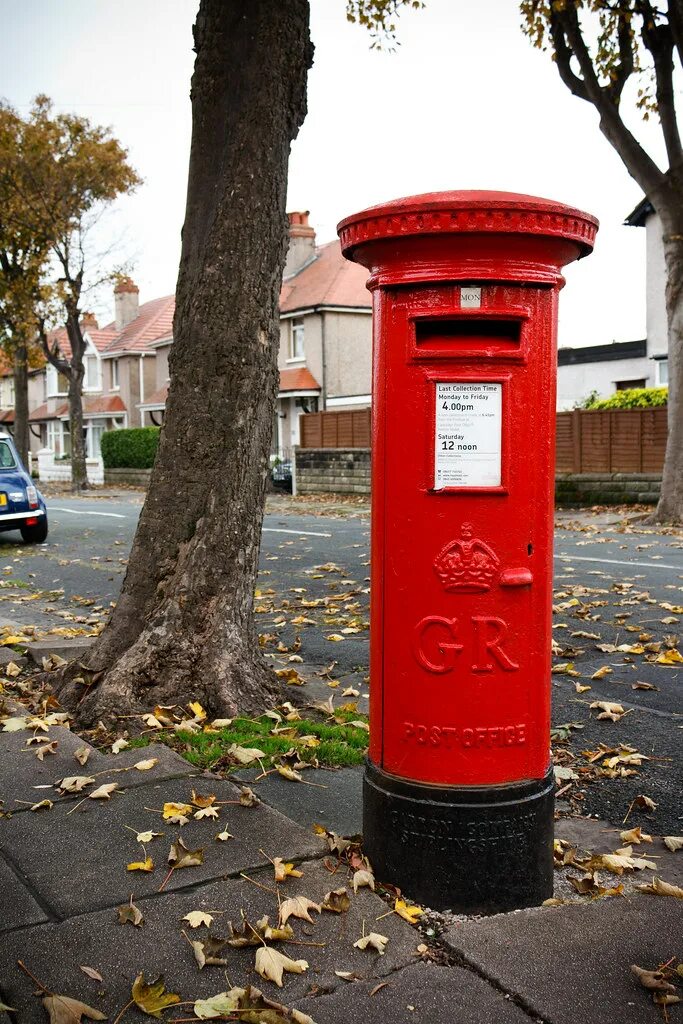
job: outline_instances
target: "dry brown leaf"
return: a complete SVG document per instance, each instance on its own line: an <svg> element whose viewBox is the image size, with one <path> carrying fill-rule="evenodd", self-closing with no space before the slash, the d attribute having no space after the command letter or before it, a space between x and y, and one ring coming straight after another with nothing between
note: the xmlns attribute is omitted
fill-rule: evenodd
<svg viewBox="0 0 683 1024"><path fill-rule="evenodd" d="M144 921L142 913L132 901L132 896L129 904L125 904L117 908L118 919L120 924L130 923L136 927L140 927Z"/></svg>
<svg viewBox="0 0 683 1024"><path fill-rule="evenodd" d="M96 970L88 966L79 965L82 972L87 976L93 980L101 982L104 980L101 974Z"/></svg>
<svg viewBox="0 0 683 1024"><path fill-rule="evenodd" d="M227 940L209 935L205 938L200 940L190 940L194 953L197 962L200 970L206 965L223 966L227 965L227 960L219 955L227 944Z"/></svg>
<svg viewBox="0 0 683 1024"><path fill-rule="evenodd" d="M640 984L645 988L651 991L668 992L675 992L675 987L665 979L662 971L649 971L632 964L631 969L632 973L638 978Z"/></svg>
<svg viewBox="0 0 683 1024"><path fill-rule="evenodd" d="M280 907L280 921L281 925L285 925L290 917L294 917L314 923L308 912L312 910L321 913L321 906L305 896L298 896L283 901Z"/></svg>
<svg viewBox="0 0 683 1024"><path fill-rule="evenodd" d="M119 784L115 782L113 783L103 784L89 794L89 799L98 800L102 799L106 800L110 800L113 792L119 788Z"/></svg>
<svg viewBox="0 0 683 1024"><path fill-rule="evenodd" d="M653 843L653 839L651 835L642 832L641 827L638 826L629 830L622 831L620 834L621 841L627 843L639 844L642 842L649 843Z"/></svg>
<svg viewBox="0 0 683 1024"><path fill-rule="evenodd" d="M282 858L277 857L272 860L274 869L275 881L280 882L285 881L287 877L299 878L303 877L303 872L295 868L293 862L284 862Z"/></svg>
<svg viewBox="0 0 683 1024"><path fill-rule="evenodd" d="M375 881L374 876L371 871L362 869L356 871L353 876L352 884L353 884L354 893L357 893L359 888L367 886L374 891L375 887Z"/></svg>
<svg viewBox="0 0 683 1024"><path fill-rule="evenodd" d="M193 866L200 866L203 862L203 849L190 850L184 845L183 840L180 838L172 844L168 857L168 862L176 870Z"/></svg>
<svg viewBox="0 0 683 1024"><path fill-rule="evenodd" d="M679 850L683 849L683 837L671 836L663 837L663 841L666 846L671 852L675 852Z"/></svg>
<svg viewBox="0 0 683 1024"><path fill-rule="evenodd" d="M188 922L190 928L194 929L203 926L210 927L213 921L213 916L202 911L191 911L182 918L182 920Z"/></svg>
<svg viewBox="0 0 683 1024"><path fill-rule="evenodd" d="M637 886L638 890L649 894L653 894L665 896L671 896L679 899L683 899L683 888L667 882L657 877L653 877L652 883Z"/></svg>
<svg viewBox="0 0 683 1024"><path fill-rule="evenodd" d="M80 1024L83 1017L93 1020L106 1020L106 1014L79 1001L62 995L51 994L43 996L42 1003L48 1013L50 1024Z"/></svg>
<svg viewBox="0 0 683 1024"><path fill-rule="evenodd" d="M350 897L345 887L342 887L328 892L324 897L321 905L322 909L338 914L346 912L350 906Z"/></svg>
<svg viewBox="0 0 683 1024"><path fill-rule="evenodd" d="M274 982L278 987L282 987L283 972L287 972L301 974L310 966L306 960L293 960L272 947L260 946L256 953L255 969L263 978Z"/></svg>
<svg viewBox="0 0 683 1024"><path fill-rule="evenodd" d="M371 948L376 950L380 955L384 955L385 949L389 939L378 933L372 932L367 935L363 936L353 943L354 947L364 950Z"/></svg>

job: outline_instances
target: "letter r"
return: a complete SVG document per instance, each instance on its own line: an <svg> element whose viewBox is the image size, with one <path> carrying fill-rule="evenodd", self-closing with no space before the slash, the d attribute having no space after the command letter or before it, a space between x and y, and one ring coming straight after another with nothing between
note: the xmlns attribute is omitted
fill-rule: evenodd
<svg viewBox="0 0 683 1024"><path fill-rule="evenodd" d="M501 618L492 616L473 616L472 620L474 631L474 644L475 656L471 671L478 672L493 672L494 666L491 657L496 661L499 667L505 671L513 671L519 669L519 665L511 659L503 649L500 643L507 632L508 626Z"/></svg>

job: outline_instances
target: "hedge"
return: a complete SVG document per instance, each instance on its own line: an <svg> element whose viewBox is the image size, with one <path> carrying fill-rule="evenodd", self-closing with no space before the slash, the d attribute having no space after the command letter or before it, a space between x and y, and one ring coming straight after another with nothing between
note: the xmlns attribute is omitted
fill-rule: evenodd
<svg viewBox="0 0 683 1024"><path fill-rule="evenodd" d="M664 387L656 388L636 388L620 390L606 398L600 398L595 391L581 404L579 408L592 409L622 409L660 407L667 406L668 388Z"/></svg>
<svg viewBox="0 0 683 1024"><path fill-rule="evenodd" d="M143 427L116 430L104 432L101 439L101 452L105 468L152 468L157 450L160 427Z"/></svg>

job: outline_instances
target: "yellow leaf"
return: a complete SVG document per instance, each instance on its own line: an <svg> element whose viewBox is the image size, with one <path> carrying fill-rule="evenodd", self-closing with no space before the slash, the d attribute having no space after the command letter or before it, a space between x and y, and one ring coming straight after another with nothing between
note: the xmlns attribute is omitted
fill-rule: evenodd
<svg viewBox="0 0 683 1024"><path fill-rule="evenodd" d="M132 871L151 872L154 868L154 864L152 858L148 857L143 861L134 862L127 864L127 870Z"/></svg>
<svg viewBox="0 0 683 1024"><path fill-rule="evenodd" d="M163 806L163 819L170 820L182 816L188 816L192 814L194 809L190 804L171 802L166 802Z"/></svg>
<svg viewBox="0 0 683 1024"><path fill-rule="evenodd" d="M142 1012L156 1018L160 1018L162 1010L180 1001L180 996L173 993L166 992L162 974L153 982L146 983L142 972L135 980L132 987L132 996L135 1003Z"/></svg>
<svg viewBox="0 0 683 1024"><path fill-rule="evenodd" d="M598 669L591 677L594 680L598 680L603 678L607 675L613 673L613 669L610 667L605 665Z"/></svg>
<svg viewBox="0 0 683 1024"><path fill-rule="evenodd" d="M142 760L134 764L132 768L139 771L147 771L152 769L158 762L158 758L149 758L151 759Z"/></svg>
<svg viewBox="0 0 683 1024"><path fill-rule="evenodd" d="M343 636L339 634L329 634L325 639L329 641L335 642L339 642L344 640Z"/></svg>
<svg viewBox="0 0 683 1024"><path fill-rule="evenodd" d="M193 714L198 721L202 721L207 718L206 712L200 702L194 701L196 702L190 702L187 706L188 708Z"/></svg>
<svg viewBox="0 0 683 1024"><path fill-rule="evenodd" d="M182 920L188 922L190 928L196 929L201 926L210 927L213 921L213 916L201 911L191 911L182 918Z"/></svg>
<svg viewBox="0 0 683 1024"><path fill-rule="evenodd" d="M280 882L285 881L287 877L299 878L303 877L303 872L295 868L293 862L285 862L279 857L275 857L273 860L274 873L276 882Z"/></svg>
<svg viewBox="0 0 683 1024"><path fill-rule="evenodd" d="M394 909L397 914L412 925L415 925L424 912L419 906L409 906L402 900L397 898L394 905Z"/></svg>
<svg viewBox="0 0 683 1024"><path fill-rule="evenodd" d="M656 663L659 664L668 665L683 664L683 657L677 649L670 649L660 654L656 659Z"/></svg>

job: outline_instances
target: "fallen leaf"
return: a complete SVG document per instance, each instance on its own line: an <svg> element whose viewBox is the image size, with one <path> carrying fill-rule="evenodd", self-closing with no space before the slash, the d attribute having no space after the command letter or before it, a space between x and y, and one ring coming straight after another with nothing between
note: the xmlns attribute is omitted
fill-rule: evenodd
<svg viewBox="0 0 683 1024"><path fill-rule="evenodd" d="M204 819L206 818L215 819L219 817L219 812L218 808L211 806L197 809L194 814L194 818L198 820Z"/></svg>
<svg viewBox="0 0 683 1024"><path fill-rule="evenodd" d="M143 915L131 899L129 903L118 907L117 911L120 924L130 923L139 928L143 923Z"/></svg>
<svg viewBox="0 0 683 1024"><path fill-rule="evenodd" d="M43 996L42 1003L48 1013L50 1024L80 1024L83 1017L93 1020L105 1020L107 1015L79 1001L62 995L51 994Z"/></svg>
<svg viewBox="0 0 683 1024"><path fill-rule="evenodd" d="M683 656L677 649L672 648L659 655L655 660L656 664L669 665L674 665L683 664Z"/></svg>
<svg viewBox="0 0 683 1024"><path fill-rule="evenodd" d="M112 754L118 754L122 750L126 749L129 745L129 741L121 736L113 743L112 748Z"/></svg>
<svg viewBox="0 0 683 1024"><path fill-rule="evenodd" d="M226 753L237 762L243 765L248 765L256 761L265 757L265 752L257 748L248 748L240 746L233 742Z"/></svg>
<svg viewBox="0 0 683 1024"><path fill-rule="evenodd" d="M202 721L207 717L206 713L202 705L197 701L188 704L187 706L197 720Z"/></svg>
<svg viewBox="0 0 683 1024"><path fill-rule="evenodd" d="M303 779L300 773L286 765L277 765L277 772L283 777L291 781L301 782Z"/></svg>
<svg viewBox="0 0 683 1024"><path fill-rule="evenodd" d="M364 950L371 948L375 949L380 955L384 955L385 949L389 939L378 933L372 932L367 935L360 938L353 943L354 947Z"/></svg>
<svg viewBox="0 0 683 1024"><path fill-rule="evenodd" d="M158 758L149 758L151 759L142 760L135 763L132 768L139 771L147 771L152 769L158 762Z"/></svg>
<svg viewBox="0 0 683 1024"><path fill-rule="evenodd" d="M627 713L622 705L617 703L605 701L596 701L590 704L590 709L598 709L602 712L597 716L599 720L609 720L613 722L617 722Z"/></svg>
<svg viewBox="0 0 683 1024"><path fill-rule="evenodd" d="M675 992L675 987L665 979L661 971L649 971L632 964L631 969L632 973L637 977L641 985L645 988L652 991L669 992Z"/></svg>
<svg viewBox="0 0 683 1024"><path fill-rule="evenodd" d="M280 924L285 925L290 916L291 916L314 923L308 911L313 910L320 913L321 907L313 901L304 896L298 896L283 901L280 907Z"/></svg>
<svg viewBox="0 0 683 1024"><path fill-rule="evenodd" d="M57 754L58 741L55 740L51 742L42 744L36 751L36 758L42 762L47 754L53 755Z"/></svg>
<svg viewBox="0 0 683 1024"><path fill-rule="evenodd" d="M118 789L119 787L118 783L113 783L103 784L89 794L89 798L95 800L102 799L111 800L111 793Z"/></svg>
<svg viewBox="0 0 683 1024"><path fill-rule="evenodd" d="M653 877L652 883L637 886L638 890L646 893L667 896L672 896L679 899L683 899L683 888L667 882L657 877Z"/></svg>
<svg viewBox="0 0 683 1024"><path fill-rule="evenodd" d="M142 1012L159 1019L163 1009L180 1002L180 996L173 993L166 992L163 975L159 976L155 981L146 983L143 972L136 977L132 987L132 998Z"/></svg>
<svg viewBox="0 0 683 1024"><path fill-rule="evenodd" d="M324 897L321 905L322 909L338 914L346 912L350 906L350 897L345 887L342 887L328 892Z"/></svg>
<svg viewBox="0 0 683 1024"><path fill-rule="evenodd" d="M154 868L154 864L152 858L148 857L143 861L134 862L127 864L127 871L131 871L152 872Z"/></svg>
<svg viewBox="0 0 683 1024"><path fill-rule="evenodd" d="M81 971L93 980L101 982L104 980L101 974L96 970L88 966L79 965Z"/></svg>
<svg viewBox="0 0 683 1024"><path fill-rule="evenodd" d="M231 1016L238 1006L238 997L233 993L244 991L232 989L228 992L223 992L209 998L196 1000L193 1007L195 1016L201 1019L210 1019L218 1017L227 1017Z"/></svg>
<svg viewBox="0 0 683 1024"><path fill-rule="evenodd" d="M213 921L213 916L202 911L191 911L182 918L182 920L188 922L189 926L194 929L203 926L210 927Z"/></svg>
<svg viewBox="0 0 683 1024"><path fill-rule="evenodd" d="M176 870L193 866L200 866L203 862L203 849L190 850L184 845L183 840L180 838L172 844L168 857L168 862Z"/></svg>
<svg viewBox="0 0 683 1024"><path fill-rule="evenodd" d="M158 833L151 831L146 831L137 833L136 838L137 841L144 844L150 842L157 837L161 837L164 833Z"/></svg>
<svg viewBox="0 0 683 1024"><path fill-rule="evenodd" d="M74 757L81 766L85 765L91 753L91 748L85 745L78 748L74 751Z"/></svg>
<svg viewBox="0 0 683 1024"><path fill-rule="evenodd" d="M274 874L276 882L280 882L285 881L287 877L302 878L304 873L296 868L292 862L285 862L279 857L273 859Z"/></svg>
<svg viewBox="0 0 683 1024"><path fill-rule="evenodd" d="M189 804L173 802L166 802L163 806L163 818L173 823L184 824L189 820L189 816L193 814L194 808ZM184 822L179 820L184 817Z"/></svg>
<svg viewBox="0 0 683 1024"><path fill-rule="evenodd" d="M648 843L652 843L653 839L651 835L642 832L641 827L639 826L629 830L621 831L620 836L621 842L637 844L643 842Z"/></svg>
<svg viewBox="0 0 683 1024"><path fill-rule="evenodd" d="M278 987L282 987L283 972L287 972L301 974L310 966L306 960L293 960L272 947L262 946L256 951L255 969L263 978L274 982Z"/></svg>
<svg viewBox="0 0 683 1024"><path fill-rule="evenodd" d="M48 799L45 799L41 801L34 804L29 809L34 812L42 809L51 810L54 805L52 801Z"/></svg>
<svg viewBox="0 0 683 1024"><path fill-rule="evenodd" d="M200 970L204 968L207 964L211 966L223 966L227 965L227 960L220 956L228 940L213 936L209 935L201 940L190 940L194 952L195 958Z"/></svg>
<svg viewBox="0 0 683 1024"><path fill-rule="evenodd" d="M227 831L227 829L216 835L216 840L222 842L226 841L231 838L235 837Z"/></svg>
<svg viewBox="0 0 683 1024"><path fill-rule="evenodd" d="M64 792L79 792L83 790L85 786L95 782L95 777L75 776L73 777L66 777L55 784L56 788Z"/></svg>
<svg viewBox="0 0 683 1024"><path fill-rule="evenodd" d="M613 673L613 669L606 665L600 668L592 674L591 679L596 680L602 679L607 675Z"/></svg>
<svg viewBox="0 0 683 1024"><path fill-rule="evenodd" d="M683 849L683 837L667 836L663 838L664 843L671 852L675 852L679 850Z"/></svg>
<svg viewBox="0 0 683 1024"><path fill-rule="evenodd" d="M239 801L240 805L246 807L257 807L260 803L260 799L249 786L242 786L241 789Z"/></svg>
<svg viewBox="0 0 683 1024"><path fill-rule="evenodd" d="M419 919L425 912L417 905L408 906L404 900L397 898L394 904L394 910L399 916L413 925L416 925Z"/></svg>
<svg viewBox="0 0 683 1024"><path fill-rule="evenodd" d="M375 887L375 883L374 876L371 871L361 869L354 873L352 882L354 891L355 894L359 888L367 886L374 891Z"/></svg>

